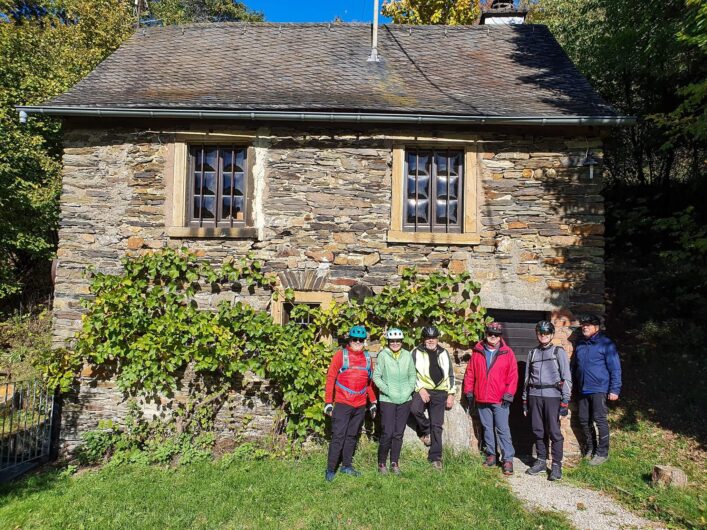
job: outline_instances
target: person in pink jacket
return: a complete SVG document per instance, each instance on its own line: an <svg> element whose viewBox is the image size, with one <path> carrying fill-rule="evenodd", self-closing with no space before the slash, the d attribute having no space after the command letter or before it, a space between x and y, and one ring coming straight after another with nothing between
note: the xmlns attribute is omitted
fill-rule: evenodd
<svg viewBox="0 0 707 530"><path fill-rule="evenodd" d="M510 432L509 421L510 406L512 402L517 388L518 380L517 364L514 353L502 338L503 328L502 323L492 322L486 326L485 339L475 345L464 376L463 391L469 403L470 409L476 403L484 433L484 450L487 456L484 465L491 467L497 465L496 432L501 446L503 475L513 475L513 458L515 454Z"/></svg>

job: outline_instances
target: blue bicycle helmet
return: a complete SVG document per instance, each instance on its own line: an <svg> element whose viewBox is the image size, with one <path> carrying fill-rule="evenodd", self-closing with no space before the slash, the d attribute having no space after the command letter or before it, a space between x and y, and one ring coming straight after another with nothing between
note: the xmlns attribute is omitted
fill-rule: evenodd
<svg viewBox="0 0 707 530"><path fill-rule="evenodd" d="M360 325L356 325L351 328L349 332L349 338L353 338L366 339L368 334L365 327Z"/></svg>

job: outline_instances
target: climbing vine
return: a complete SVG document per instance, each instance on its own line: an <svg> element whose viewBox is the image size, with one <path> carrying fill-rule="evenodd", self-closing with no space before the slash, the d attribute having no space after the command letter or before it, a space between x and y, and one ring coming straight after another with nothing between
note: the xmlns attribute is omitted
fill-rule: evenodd
<svg viewBox="0 0 707 530"><path fill-rule="evenodd" d="M404 270L399 285L390 286L360 302L335 303L325 308L296 305L292 321L284 325L275 324L269 313L239 301L223 301L214 309L200 309L196 301L200 292L269 290L277 297L275 276L263 272L260 263L249 256L214 267L185 250L168 250L123 259L123 273L116 275L94 273L90 287L93 297L85 302L86 311L71 359L63 352L62 362L47 364L46 374L50 381L66 383L81 363L86 362L115 371L118 386L128 395L168 394L175 390L181 375L187 367L224 387L234 382L239 374L250 372L268 380L287 417L286 432L294 438L323 433L324 417L322 409L325 375L337 338L343 337L352 324L363 324L369 329L371 340L378 341L387 327L396 326L406 331L408 348L417 343L422 325L433 323L441 329L443 341L454 347L468 347L481 333L486 318L484 309L480 307L479 288L468 273L419 275L415 269ZM303 325L294 322L306 314L311 324ZM284 297L291 300L292 293L286 290Z"/></svg>

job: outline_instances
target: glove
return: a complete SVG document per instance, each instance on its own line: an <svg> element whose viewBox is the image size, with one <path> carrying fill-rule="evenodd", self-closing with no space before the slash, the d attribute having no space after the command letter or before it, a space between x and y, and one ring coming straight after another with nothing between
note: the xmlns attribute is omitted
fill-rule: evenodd
<svg viewBox="0 0 707 530"><path fill-rule="evenodd" d="M564 401L562 401L560 405L559 414L560 417L566 417L568 414L568 403Z"/></svg>
<svg viewBox="0 0 707 530"><path fill-rule="evenodd" d="M372 403L369 408L369 411L372 419L376 419L375 418L377 414L377 405L376 403Z"/></svg>
<svg viewBox="0 0 707 530"><path fill-rule="evenodd" d="M475 403L474 404L475 400L474 395L472 392L469 392L465 395L469 406L469 408L473 408Z"/></svg>
<svg viewBox="0 0 707 530"><path fill-rule="evenodd" d="M327 403L324 408L324 412L327 416L331 416L333 412L333 404L329 403Z"/></svg>
<svg viewBox="0 0 707 530"><path fill-rule="evenodd" d="M508 393L505 393L502 398L502 407L505 408L509 408L513 400L513 395Z"/></svg>
<svg viewBox="0 0 707 530"><path fill-rule="evenodd" d="M528 412L528 404L527 400L523 400L523 415L526 416L527 416Z"/></svg>

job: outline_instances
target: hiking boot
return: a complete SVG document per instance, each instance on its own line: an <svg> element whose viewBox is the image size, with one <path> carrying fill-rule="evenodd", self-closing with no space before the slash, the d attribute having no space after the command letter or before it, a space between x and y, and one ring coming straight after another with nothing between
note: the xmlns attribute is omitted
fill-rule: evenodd
<svg viewBox="0 0 707 530"><path fill-rule="evenodd" d="M489 467L494 467L498 464L497 463L496 455L487 455L483 465Z"/></svg>
<svg viewBox="0 0 707 530"><path fill-rule="evenodd" d="M533 466L527 469L525 474L532 475L537 475L541 473L546 472L547 468L547 463L545 459L537 459L533 465Z"/></svg>
<svg viewBox="0 0 707 530"><path fill-rule="evenodd" d="M400 475L401 473L400 467L399 466L397 462L393 462L395 463L391 463L390 468L390 472L394 474L395 475Z"/></svg>
<svg viewBox="0 0 707 530"><path fill-rule="evenodd" d="M438 471L441 471L443 468L442 462L440 461L433 461L431 462L431 466L434 470Z"/></svg>
<svg viewBox="0 0 707 530"><path fill-rule="evenodd" d="M502 469L503 475L508 476L513 475L514 471L513 470L513 462L511 461L504 461L502 465Z"/></svg>
<svg viewBox="0 0 707 530"><path fill-rule="evenodd" d="M431 438L430 434L427 434L420 437L420 439L426 447L430 447L431 445Z"/></svg>
<svg viewBox="0 0 707 530"><path fill-rule="evenodd" d="M334 471L327 469L325 473L325 479L328 483L329 482L333 481L334 477L335 477L336 471Z"/></svg>
<svg viewBox="0 0 707 530"><path fill-rule="evenodd" d="M608 456L604 456L596 455L587 463L591 466L598 466L604 463L608 460Z"/></svg>
<svg viewBox="0 0 707 530"><path fill-rule="evenodd" d="M342 466L340 469L340 473L348 475L354 477L358 477L362 474L361 473L351 466Z"/></svg>
<svg viewBox="0 0 707 530"><path fill-rule="evenodd" d="M583 453L582 458L586 460L590 460L593 458L594 454L594 449L589 447L586 447Z"/></svg>
<svg viewBox="0 0 707 530"><path fill-rule="evenodd" d="M388 470L385 463L381 464L378 464L378 470L379 474L388 474Z"/></svg>
<svg viewBox="0 0 707 530"><path fill-rule="evenodd" d="M549 481L558 481L562 479L562 468L561 464L557 464L553 463L551 467L551 472L548 478Z"/></svg>

